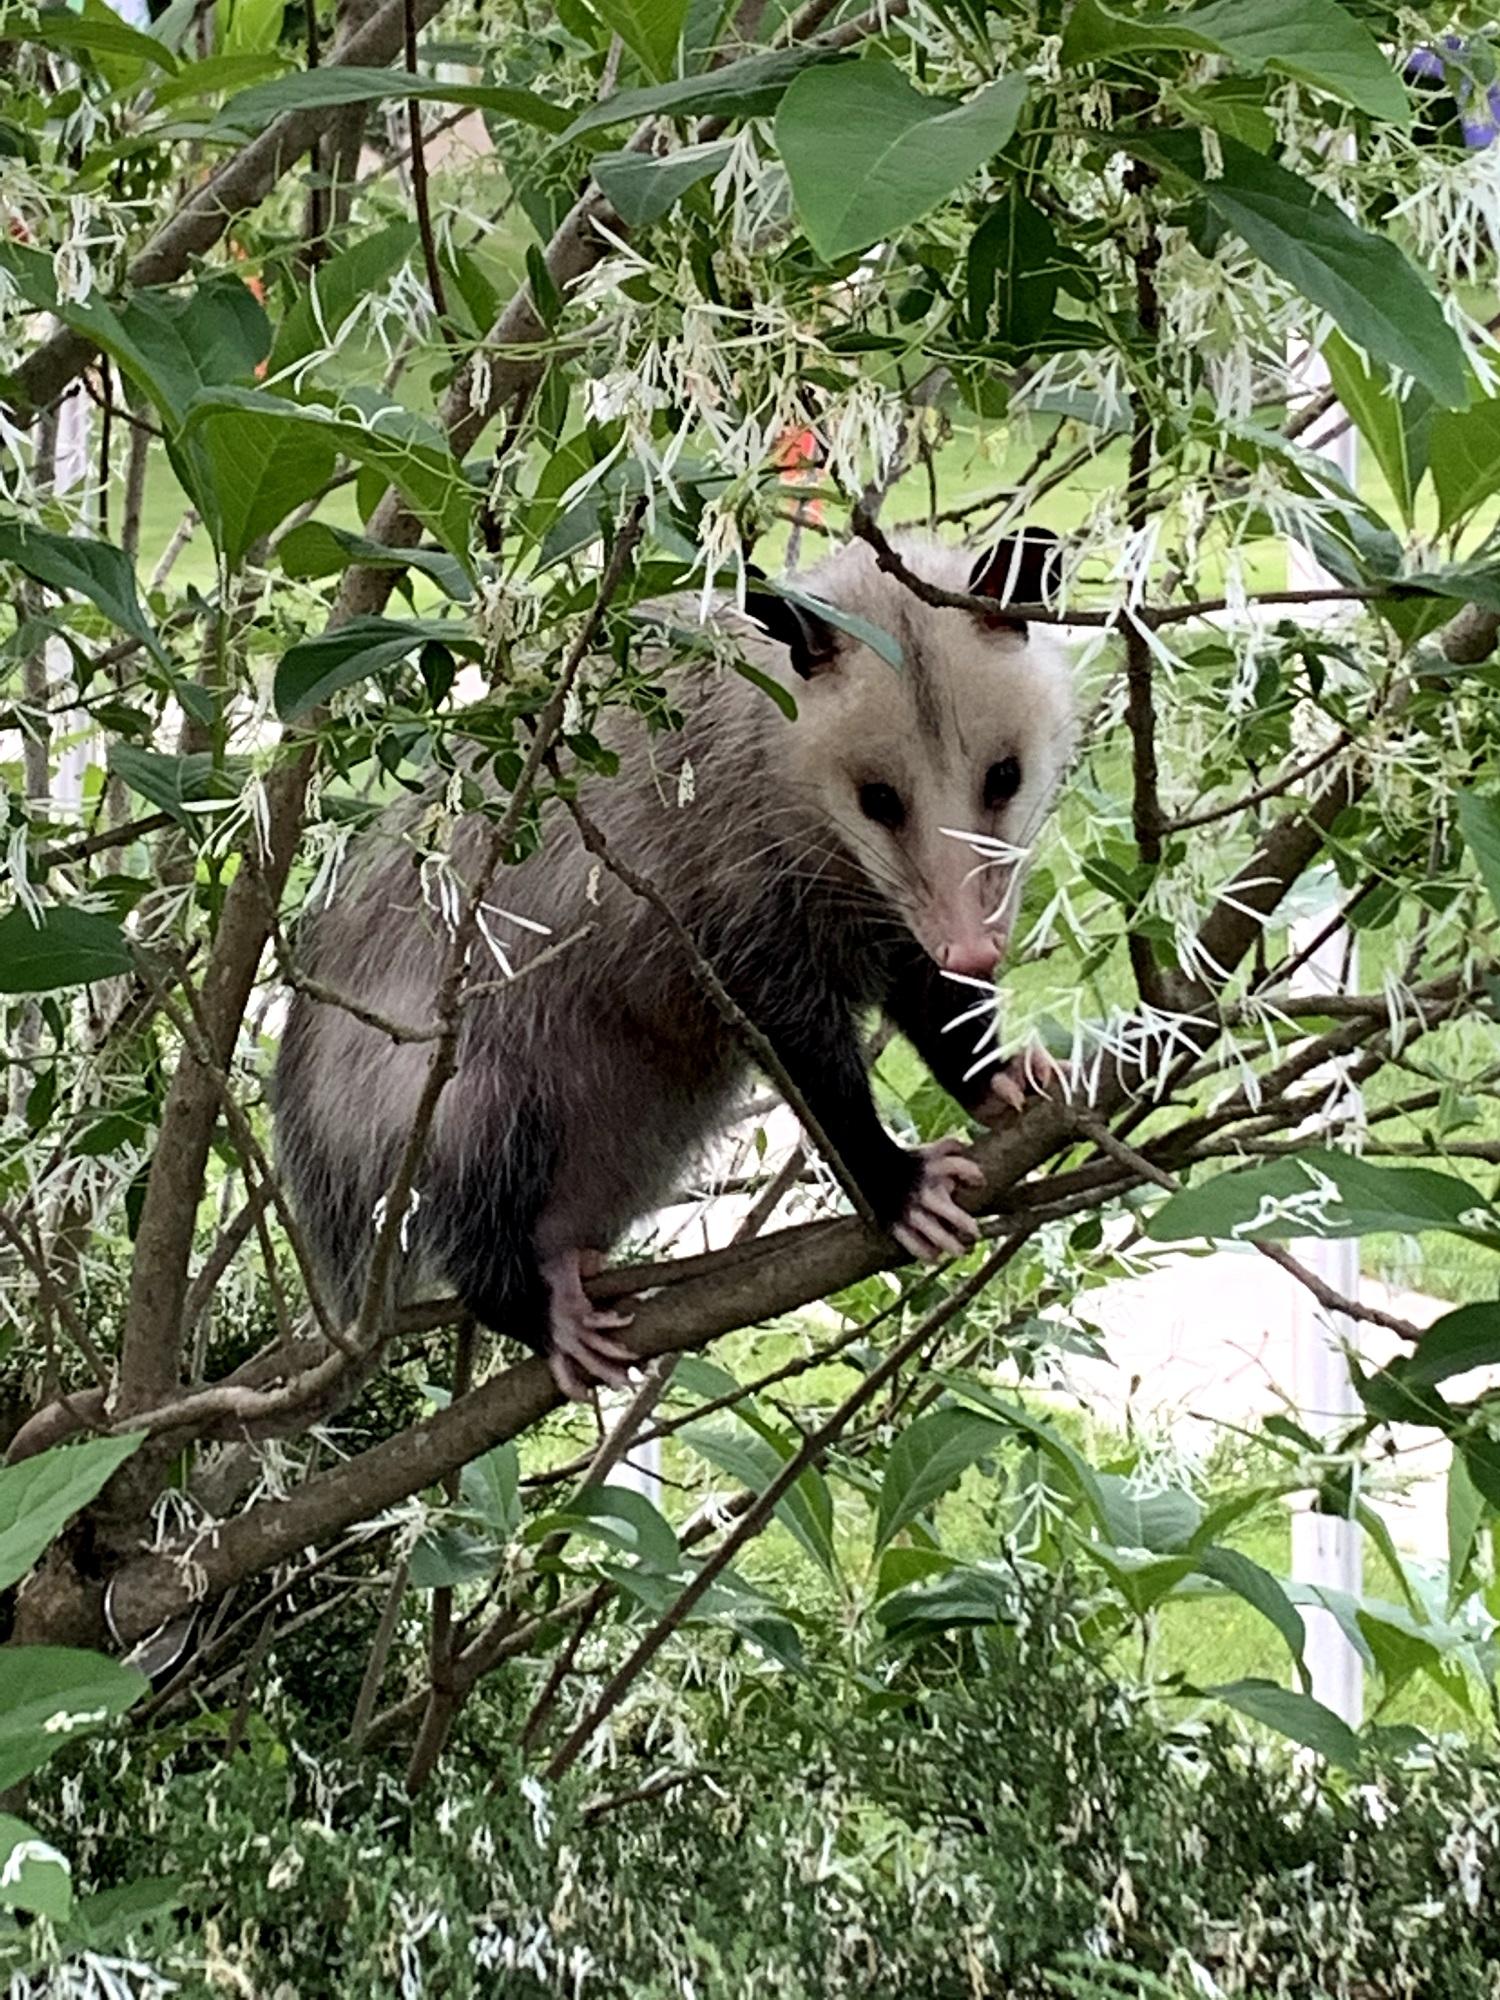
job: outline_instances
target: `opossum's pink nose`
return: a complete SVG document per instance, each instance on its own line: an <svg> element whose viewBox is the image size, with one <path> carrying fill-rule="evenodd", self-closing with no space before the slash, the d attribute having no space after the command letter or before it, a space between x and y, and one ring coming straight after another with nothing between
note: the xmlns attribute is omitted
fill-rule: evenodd
<svg viewBox="0 0 1500 2000"><path fill-rule="evenodd" d="M947 972L977 978L988 978L997 970L1004 953L1007 938L1001 933L988 931L980 934L944 944L938 951L938 962Z"/></svg>

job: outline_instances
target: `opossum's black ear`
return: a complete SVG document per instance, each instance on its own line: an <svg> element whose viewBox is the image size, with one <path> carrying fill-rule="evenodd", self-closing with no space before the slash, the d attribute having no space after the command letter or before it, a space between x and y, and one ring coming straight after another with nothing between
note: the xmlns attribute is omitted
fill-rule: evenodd
<svg viewBox="0 0 1500 2000"><path fill-rule="evenodd" d="M1050 529L1032 526L1013 536L1002 537L989 552L979 558L971 572L968 584L970 593L993 599L998 607L1007 604L1042 604L1051 601L1061 581L1061 541ZM1025 619L1006 619L1001 621L1025 631Z"/></svg>
<svg viewBox="0 0 1500 2000"><path fill-rule="evenodd" d="M745 599L745 611L771 639L787 647L793 668L802 678L810 678L834 665L838 650L838 632L815 613L790 599L768 591L748 590Z"/></svg>

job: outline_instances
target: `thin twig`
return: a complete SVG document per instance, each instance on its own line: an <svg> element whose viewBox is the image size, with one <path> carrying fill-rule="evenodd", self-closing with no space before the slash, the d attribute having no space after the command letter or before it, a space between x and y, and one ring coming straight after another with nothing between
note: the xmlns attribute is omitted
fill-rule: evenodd
<svg viewBox="0 0 1500 2000"><path fill-rule="evenodd" d="M351 1754L358 1754L363 1748L368 1735L376 1701L386 1670L408 1584L410 1559L403 1557L397 1563L391 1577L386 1599L372 1644L370 1655L358 1694L349 1732L348 1745Z"/></svg>
<svg viewBox="0 0 1500 2000"><path fill-rule="evenodd" d="M429 291L438 325L445 341L452 343L453 331L449 323L446 301L431 214L420 100L413 94L407 101L410 141L410 178ZM404 56L406 72L413 77L418 75L415 7L414 0L404 0Z"/></svg>
<svg viewBox="0 0 1500 2000"><path fill-rule="evenodd" d="M199 1321L224 1274L257 1225L257 1218L271 1199L270 1185L263 1180L252 1189L236 1215L222 1230L212 1249L190 1283L183 1308L184 1342L190 1344Z"/></svg>
<svg viewBox="0 0 1500 2000"><path fill-rule="evenodd" d="M1422 1329L1410 1322L1340 1293L1293 1257L1281 1244L1261 1241L1255 1245L1259 1252L1302 1285L1326 1311L1376 1325L1409 1342L1416 1343L1422 1339Z"/></svg>
<svg viewBox="0 0 1500 2000"><path fill-rule="evenodd" d="M177 1007L165 983L143 954L136 953L137 964L153 987L160 1007L184 1041L190 1057L208 1073L217 1088L223 1112L247 1165L255 1168L261 1185L266 1187L293 1250L320 1333L350 1361L358 1358L357 1351L348 1341L323 1302L315 1264L298 1219L283 1194L274 1169L234 1091L232 1079L214 1056L197 992L186 977L180 984L189 1012Z"/></svg>
<svg viewBox="0 0 1500 2000"><path fill-rule="evenodd" d="M1163 820L1160 831L1166 837L1234 818L1256 806L1281 796L1321 769L1350 746L1352 739L1347 731L1341 731L1333 743L1261 787L1239 796L1227 805Z"/></svg>
<svg viewBox="0 0 1500 2000"><path fill-rule="evenodd" d="M37 865L46 868L71 865L97 854L128 845L177 823L174 814L162 811L70 843L40 850L34 858Z"/></svg>

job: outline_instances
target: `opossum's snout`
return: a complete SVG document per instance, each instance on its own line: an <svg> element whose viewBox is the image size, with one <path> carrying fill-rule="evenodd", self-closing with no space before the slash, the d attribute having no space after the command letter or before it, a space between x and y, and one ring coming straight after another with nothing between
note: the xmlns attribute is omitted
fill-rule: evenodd
<svg viewBox="0 0 1500 2000"><path fill-rule="evenodd" d="M998 971L1009 946L1011 925L1008 913L986 905L977 883L967 882L960 885L957 895L944 899L934 898L913 926L919 941L930 958L947 973L988 980Z"/></svg>
<svg viewBox="0 0 1500 2000"><path fill-rule="evenodd" d="M975 936L965 937L941 944L933 955L937 963L947 972L982 979L992 977L1003 960L1008 944L1008 937L1002 933L986 931Z"/></svg>
<svg viewBox="0 0 1500 2000"><path fill-rule="evenodd" d="M913 932L931 959L943 970L956 976L985 980L995 976L1008 952L1025 859L1018 854L1001 859L991 856L970 837L943 828L923 844L920 896L911 917Z"/></svg>

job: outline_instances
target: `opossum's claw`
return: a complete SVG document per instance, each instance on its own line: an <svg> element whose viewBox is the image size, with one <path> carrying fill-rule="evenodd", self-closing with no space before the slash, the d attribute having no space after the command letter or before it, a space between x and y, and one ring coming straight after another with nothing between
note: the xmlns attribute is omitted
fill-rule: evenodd
<svg viewBox="0 0 1500 2000"><path fill-rule="evenodd" d="M629 1326L631 1316L592 1309L578 1312L554 1309L550 1325L551 1341L548 1358L556 1384L571 1401L588 1402L597 1384L625 1387L638 1361L629 1348L607 1336L607 1331Z"/></svg>
<svg viewBox="0 0 1500 2000"><path fill-rule="evenodd" d="M961 1184L980 1185L984 1174L960 1140L949 1138L920 1149L922 1172L901 1218L891 1232L900 1246L919 1261L935 1262L944 1257L962 1255L978 1240L978 1224L954 1199L954 1188Z"/></svg>
<svg viewBox="0 0 1500 2000"><path fill-rule="evenodd" d="M1008 1114L1022 1111L1030 1097L1038 1094L1067 1096L1072 1077L1071 1066L1055 1060L1040 1043L1030 1046L992 1072L984 1096L974 1110L974 1116L985 1125L998 1124Z"/></svg>

